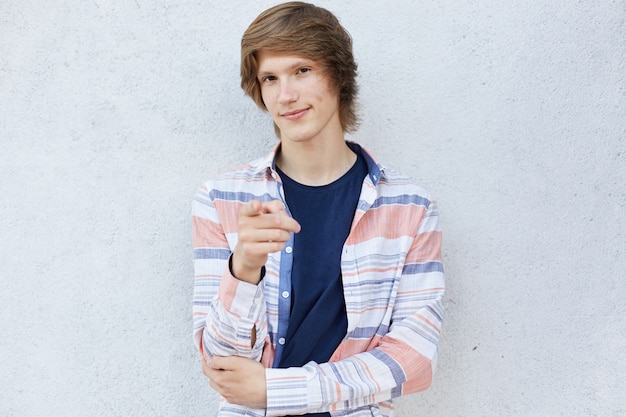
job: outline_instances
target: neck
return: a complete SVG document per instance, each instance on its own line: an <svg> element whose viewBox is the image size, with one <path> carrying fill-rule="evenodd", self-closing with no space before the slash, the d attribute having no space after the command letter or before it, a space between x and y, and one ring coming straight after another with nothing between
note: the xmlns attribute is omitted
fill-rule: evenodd
<svg viewBox="0 0 626 417"><path fill-rule="evenodd" d="M281 170L292 179L302 184L312 186L319 186L329 184L342 176L352 167L356 160L356 155L347 145L342 136L341 139L322 144L309 142L301 143L295 143L288 141L283 141L280 151L276 158L276 163Z"/></svg>

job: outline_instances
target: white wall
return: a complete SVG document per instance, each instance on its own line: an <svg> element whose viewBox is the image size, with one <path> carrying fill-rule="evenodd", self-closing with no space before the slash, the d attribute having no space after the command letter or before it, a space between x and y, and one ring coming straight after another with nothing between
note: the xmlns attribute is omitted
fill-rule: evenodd
<svg viewBox="0 0 626 417"><path fill-rule="evenodd" d="M512 1L438 2L327 0L318 2L336 12L353 36L360 69L362 128L353 138L368 147L385 163L415 177L439 199L444 230L448 301L438 372L431 390L402 399L398 416L622 416L626 414L626 67L626 3L622 1ZM204 379L191 340L190 304L192 288L189 206L197 185L218 170L263 155L275 141L269 120L239 91L238 44L246 25L273 1L45 1L3 0L0 11L0 415L12 417L60 416L214 416L216 398Z"/></svg>

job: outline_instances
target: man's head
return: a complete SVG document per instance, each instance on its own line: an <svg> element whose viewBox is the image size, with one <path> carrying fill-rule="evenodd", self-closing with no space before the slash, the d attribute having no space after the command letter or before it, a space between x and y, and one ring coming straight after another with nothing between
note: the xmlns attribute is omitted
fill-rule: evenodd
<svg viewBox="0 0 626 417"><path fill-rule="evenodd" d="M310 59L321 64L332 86L336 91L339 98L340 119L344 132L353 132L358 124L356 109L357 86L356 81L357 68L352 51L352 41L350 35L341 25L335 16L325 9L304 2L288 2L273 7L260 14L251 24L243 35L241 43L241 86L245 93L250 96L261 109L267 110L261 95L261 91L257 77L258 65L257 58L260 50L278 54L295 55Z"/></svg>

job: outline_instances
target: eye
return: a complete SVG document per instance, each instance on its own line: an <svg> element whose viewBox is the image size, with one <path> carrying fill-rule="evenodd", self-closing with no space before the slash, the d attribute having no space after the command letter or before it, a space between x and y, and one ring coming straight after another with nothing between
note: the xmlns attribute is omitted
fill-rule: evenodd
<svg viewBox="0 0 626 417"><path fill-rule="evenodd" d="M276 77L272 75L262 76L261 81L263 83L268 83L272 82L276 80Z"/></svg>
<svg viewBox="0 0 626 417"><path fill-rule="evenodd" d="M304 68L300 68L298 71L299 74L303 74L308 72L312 70L311 69L310 67L302 67Z"/></svg>

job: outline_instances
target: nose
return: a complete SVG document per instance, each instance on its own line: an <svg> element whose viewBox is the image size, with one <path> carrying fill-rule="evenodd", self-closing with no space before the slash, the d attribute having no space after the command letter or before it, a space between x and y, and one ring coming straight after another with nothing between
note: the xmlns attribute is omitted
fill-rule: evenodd
<svg viewBox="0 0 626 417"><path fill-rule="evenodd" d="M296 87L292 81L288 79L281 81L280 85L279 98L279 103L283 105L291 103L297 101L298 97L298 93Z"/></svg>

